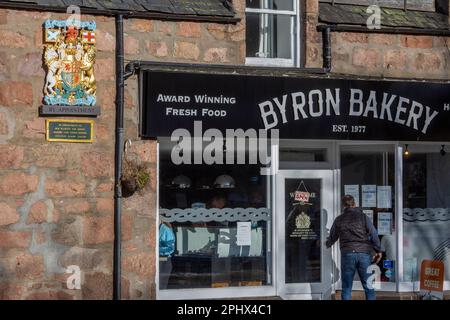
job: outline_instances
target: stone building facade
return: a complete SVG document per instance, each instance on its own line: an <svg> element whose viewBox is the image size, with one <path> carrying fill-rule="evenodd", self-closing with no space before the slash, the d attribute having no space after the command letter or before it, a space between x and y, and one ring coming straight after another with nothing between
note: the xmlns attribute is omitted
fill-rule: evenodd
<svg viewBox="0 0 450 320"><path fill-rule="evenodd" d="M94 119L95 140L92 144L47 143L45 136L45 117L39 117L38 108L42 103L45 69L43 65L43 22L47 19L66 19L66 14L49 11L26 10L4 7L0 4L0 299L112 299L112 283L114 186L115 58L115 30L114 17L82 14L82 20L94 20L97 24L97 61L95 66L98 104L101 108L101 115ZM233 0L232 5L240 21L236 23L174 21L170 19L132 18L125 20L125 61L136 60L185 63L244 65L246 56L245 0ZM122 216L122 298L127 299L155 299L156 253L157 154L155 141L139 138L138 82L135 76L127 80L125 92L125 138L132 141L128 156L136 157L150 168L150 183L140 193L123 200ZM444 36L350 32L336 32L332 31L332 74L361 75L383 78L392 78L450 80L450 36ZM319 0L306 0L301 2L304 31L301 41L304 46L304 67L322 67L322 33L316 29L320 23ZM69 290L65 284L69 275L65 269L72 265L80 266L82 273L82 290Z"/></svg>
<svg viewBox="0 0 450 320"><path fill-rule="evenodd" d="M112 295L113 218L115 86L115 26L113 17L82 15L82 20L94 20L97 24L97 60L95 68L98 89L97 96L102 113L95 121L95 143L89 144L47 143L45 137L45 118L38 115L38 108L42 103L45 70L43 66L43 22L47 19L66 19L67 15L59 13L18 10L0 8L0 172L1 178L0 215L0 299L110 299ZM228 25L219 23L138 19L127 19L125 23L125 60L243 64L245 32L243 22ZM129 80L125 92L125 138L133 141L128 157L136 156L150 167L151 181L140 194L124 200L122 221L123 251L123 298L140 299L151 299L155 297L154 279L155 275L156 141L141 141L138 136L137 81ZM84 279L81 290L67 290L65 268L71 265L79 265ZM244 7L241 3L235 7L241 14Z"/></svg>

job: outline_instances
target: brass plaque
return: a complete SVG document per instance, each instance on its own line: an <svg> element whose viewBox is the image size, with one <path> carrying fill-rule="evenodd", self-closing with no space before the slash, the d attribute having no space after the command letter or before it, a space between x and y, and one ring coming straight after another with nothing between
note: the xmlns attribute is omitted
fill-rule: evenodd
<svg viewBox="0 0 450 320"><path fill-rule="evenodd" d="M46 137L47 141L54 142L68 142L89 143L93 143L94 131L94 120L60 120L46 119Z"/></svg>

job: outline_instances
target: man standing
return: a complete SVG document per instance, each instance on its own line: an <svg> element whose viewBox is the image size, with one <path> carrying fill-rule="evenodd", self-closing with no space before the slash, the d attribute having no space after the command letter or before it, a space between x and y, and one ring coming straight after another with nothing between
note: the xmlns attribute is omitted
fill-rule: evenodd
<svg viewBox="0 0 450 320"><path fill-rule="evenodd" d="M370 289L367 284L367 280L371 274L368 269L372 262L378 263L382 256L380 249L380 241L376 230L369 218L364 214L360 208L356 208L353 196L347 195L342 200L344 208L343 214L337 217L334 222L330 231L330 235L327 240L326 245L329 249L338 239L340 240L341 260L342 298L342 300L351 300L351 295L353 280L356 270L358 273L365 292L366 300L376 300L374 288ZM373 250L377 254L372 258Z"/></svg>

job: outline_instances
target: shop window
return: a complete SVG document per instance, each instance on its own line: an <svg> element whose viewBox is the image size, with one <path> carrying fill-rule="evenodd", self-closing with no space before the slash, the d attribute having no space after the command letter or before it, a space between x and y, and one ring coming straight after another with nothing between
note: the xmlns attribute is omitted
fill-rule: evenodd
<svg viewBox="0 0 450 320"><path fill-rule="evenodd" d="M292 66L296 65L296 54L298 49L297 38L298 16L298 1L290 0L246 0L246 63L257 65Z"/></svg>
<svg viewBox="0 0 450 320"><path fill-rule="evenodd" d="M205 165L175 165L171 160L171 151L175 146L169 143L160 143L159 196L159 207L160 221L172 230L175 242L169 258L160 247L160 289L218 288L272 285L271 262L271 221L272 217L270 207L270 177L261 175L261 165Z"/></svg>
<svg viewBox="0 0 450 320"><path fill-rule="evenodd" d="M379 264L382 282L395 282L396 248L395 223L395 159L393 147L387 146L364 146L352 146L341 148L341 195L349 194L354 196L357 204L363 211L372 220L380 238L383 257Z"/></svg>
<svg viewBox="0 0 450 320"><path fill-rule="evenodd" d="M403 256L404 260L403 281L419 281L420 266L423 260L439 260L445 263L445 280L450 281L450 174L450 158L446 151L445 146L417 146L408 146L409 155L405 156L403 162Z"/></svg>

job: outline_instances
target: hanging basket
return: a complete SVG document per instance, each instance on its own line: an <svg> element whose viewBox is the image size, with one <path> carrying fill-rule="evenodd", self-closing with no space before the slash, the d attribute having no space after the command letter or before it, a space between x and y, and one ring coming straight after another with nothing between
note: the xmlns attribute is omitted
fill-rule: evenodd
<svg viewBox="0 0 450 320"><path fill-rule="evenodd" d="M146 166L139 164L137 160L130 159L126 148L125 147L124 159L121 178L122 196L124 197L128 197L132 196L135 192L143 189L146 185L150 179L150 175L146 167Z"/></svg>

